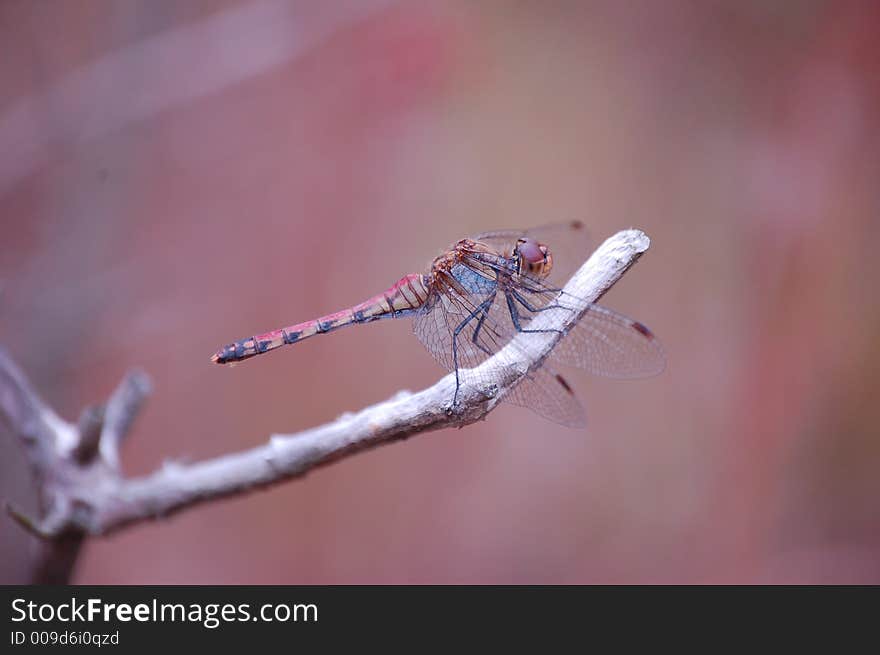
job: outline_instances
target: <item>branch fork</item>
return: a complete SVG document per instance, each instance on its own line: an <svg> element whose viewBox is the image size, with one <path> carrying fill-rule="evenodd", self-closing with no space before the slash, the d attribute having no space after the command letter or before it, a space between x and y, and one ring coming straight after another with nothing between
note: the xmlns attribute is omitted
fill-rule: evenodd
<svg viewBox="0 0 880 655"><path fill-rule="evenodd" d="M54 538L68 533L84 532L78 528L89 520L90 504L81 492L97 486L107 491L123 480L119 456L120 447L151 390L151 383L145 373L135 370L127 373L105 405L85 407L76 425L66 422L42 401L5 351L0 348L0 414L22 443L38 487L41 518L33 518L7 503L8 513L29 531L43 538Z"/></svg>

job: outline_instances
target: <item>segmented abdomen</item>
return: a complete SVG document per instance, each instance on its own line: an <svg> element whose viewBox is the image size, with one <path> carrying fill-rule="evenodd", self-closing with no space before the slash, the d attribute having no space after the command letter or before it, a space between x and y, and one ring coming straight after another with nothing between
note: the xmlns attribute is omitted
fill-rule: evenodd
<svg viewBox="0 0 880 655"><path fill-rule="evenodd" d="M424 275L419 274L411 274L402 278L384 292L350 308L309 321L240 340L223 347L212 356L212 361L222 364L240 361L303 340L316 334L326 333L352 324L363 323L386 318L397 318L408 315L423 306L428 296Z"/></svg>

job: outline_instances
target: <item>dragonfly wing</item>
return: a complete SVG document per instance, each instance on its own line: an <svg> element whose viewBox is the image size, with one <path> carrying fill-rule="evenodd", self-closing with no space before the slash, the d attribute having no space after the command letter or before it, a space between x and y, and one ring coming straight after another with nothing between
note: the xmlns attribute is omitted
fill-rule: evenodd
<svg viewBox="0 0 880 655"><path fill-rule="evenodd" d="M551 352L550 359L558 363L578 367L596 375L617 378L635 378L653 376L663 371L665 367L665 354L659 341L646 326L617 312L596 304L591 304L581 318L574 324ZM539 312L557 307L564 308L573 307L577 299L570 295L547 286L542 281L525 278L514 292L522 323L526 325Z"/></svg>
<svg viewBox="0 0 880 655"><path fill-rule="evenodd" d="M582 428L587 424L583 407L564 378L545 365L528 374L504 396L503 400L528 409L549 420L567 427Z"/></svg>
<svg viewBox="0 0 880 655"><path fill-rule="evenodd" d="M454 370L453 338L456 342L458 369L472 369L503 348L516 333L505 297L499 292L498 296L462 296L454 293L438 294L430 299L425 311L416 316L414 327L416 335L438 362L448 370ZM527 408L552 421L570 427L583 427L585 423L584 410L565 379L545 364L527 375L503 396L503 401ZM461 380L462 385L477 386L490 382L491 370L486 379L465 372ZM524 325L531 319L523 316Z"/></svg>
<svg viewBox="0 0 880 655"><path fill-rule="evenodd" d="M560 341L551 353L550 358L555 362L578 367L596 375L617 378L636 378L657 375L665 369L665 353L659 341L648 328L636 321L607 308L593 304L582 317Z"/></svg>
<svg viewBox="0 0 880 655"><path fill-rule="evenodd" d="M515 228L486 231L470 236L471 240L513 245L520 237L529 236L544 243L570 239L576 237L584 239L585 241L589 239L588 231L581 221L568 221L551 223L529 228Z"/></svg>
<svg viewBox="0 0 880 655"><path fill-rule="evenodd" d="M501 349L511 339L513 330L509 318L505 324L502 308L499 303L503 303L503 294L461 294L450 288L444 293L435 293L431 295L424 310L417 315L414 322L414 332L425 347L445 369L452 371L457 365L459 369L474 368Z"/></svg>

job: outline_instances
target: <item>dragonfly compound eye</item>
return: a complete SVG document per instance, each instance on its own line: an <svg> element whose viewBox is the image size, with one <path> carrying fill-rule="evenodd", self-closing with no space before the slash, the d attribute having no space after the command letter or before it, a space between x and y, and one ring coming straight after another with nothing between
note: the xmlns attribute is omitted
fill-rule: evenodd
<svg viewBox="0 0 880 655"><path fill-rule="evenodd" d="M520 259L520 266L521 272L525 272L529 274L542 277L548 275L552 267L552 258L547 247L530 238L526 237L518 240L516 252Z"/></svg>

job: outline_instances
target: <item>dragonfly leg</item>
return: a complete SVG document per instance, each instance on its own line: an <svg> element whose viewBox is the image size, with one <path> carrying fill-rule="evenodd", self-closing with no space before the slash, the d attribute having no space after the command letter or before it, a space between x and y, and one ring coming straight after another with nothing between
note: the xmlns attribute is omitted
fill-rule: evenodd
<svg viewBox="0 0 880 655"><path fill-rule="evenodd" d="M482 323L489 308L494 300L494 293L490 298L483 302L477 307L454 329L453 334L452 346L453 354L453 363L455 374L456 386L453 398L453 406L457 405L457 398L460 387L460 383L458 359L458 338L461 332L473 319L482 314L478 328L481 327Z"/></svg>
<svg viewBox="0 0 880 655"><path fill-rule="evenodd" d="M495 298L495 293L493 293L491 297L480 305L483 309L471 340L475 346L488 355L492 355L491 351L480 343L478 341L480 332L488 315L489 309Z"/></svg>
<svg viewBox="0 0 880 655"><path fill-rule="evenodd" d="M556 302L551 303L542 307L537 308L533 306L519 293L515 291L510 292L518 302L528 311L536 313L552 309L571 309Z"/></svg>
<svg viewBox="0 0 880 655"><path fill-rule="evenodd" d="M520 323L520 318L519 311L514 302L514 297L519 295L514 292L505 294L510 315L515 328L518 332L531 333L547 333L551 332L560 334L564 334L561 330L555 329L531 329L523 328ZM531 309L519 296L515 298L529 311L539 311L550 308L545 307L540 310Z"/></svg>

